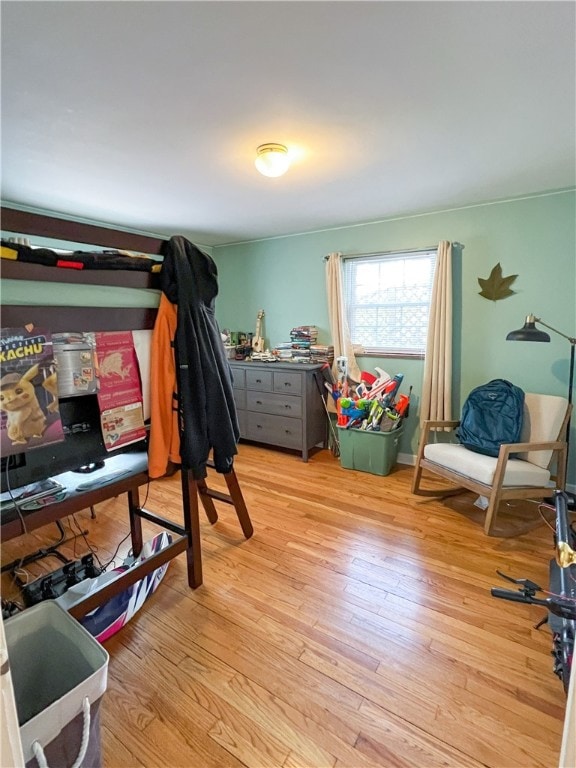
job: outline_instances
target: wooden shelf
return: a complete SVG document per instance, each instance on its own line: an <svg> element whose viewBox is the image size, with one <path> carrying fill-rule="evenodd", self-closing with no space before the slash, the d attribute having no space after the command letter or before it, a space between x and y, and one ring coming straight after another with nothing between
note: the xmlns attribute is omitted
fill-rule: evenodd
<svg viewBox="0 0 576 768"><path fill-rule="evenodd" d="M2 206L0 210L1 218L1 225L3 230L20 234L24 236L34 235L79 243L84 243L116 249L135 251L146 254L157 255L161 253L165 240L149 236L132 233L105 227L81 223L56 217L22 211Z"/></svg>
<svg viewBox="0 0 576 768"><path fill-rule="evenodd" d="M138 329L153 330L157 310L153 308L91 307L33 306L3 304L3 312L2 323L3 327L24 327L29 324L39 328L49 329L53 333L62 333L85 330L96 331L122 331Z"/></svg>
<svg viewBox="0 0 576 768"><path fill-rule="evenodd" d="M140 289L160 289L160 274L134 270L71 269L55 267L38 264L2 259L2 279L25 280L44 282L54 282L72 284L115 286Z"/></svg>

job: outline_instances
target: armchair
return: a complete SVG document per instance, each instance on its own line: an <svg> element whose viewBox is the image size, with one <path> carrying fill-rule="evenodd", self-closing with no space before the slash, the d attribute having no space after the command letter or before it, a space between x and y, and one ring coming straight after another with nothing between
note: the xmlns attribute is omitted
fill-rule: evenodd
<svg viewBox="0 0 576 768"><path fill-rule="evenodd" d="M512 499L542 499L551 495L553 488L564 490L566 478L566 429L572 406L565 397L526 393L521 443L502 444L497 458L476 453L455 442L430 442L435 430L455 430L460 421L426 421L421 436L412 485L412 493L425 496L447 497L468 490L488 499L483 531L488 535L512 536L525 531L510 528L503 533L495 531L501 501ZM456 487L444 489L426 489L421 487L423 470L456 483ZM552 464L556 467L554 486L550 485Z"/></svg>

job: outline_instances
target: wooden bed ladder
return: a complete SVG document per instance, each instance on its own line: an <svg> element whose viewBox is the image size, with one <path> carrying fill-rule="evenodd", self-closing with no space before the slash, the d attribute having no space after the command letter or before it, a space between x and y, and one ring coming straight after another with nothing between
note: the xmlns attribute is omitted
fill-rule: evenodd
<svg viewBox="0 0 576 768"><path fill-rule="evenodd" d="M189 587L196 588L202 584L202 568L198 497L201 502L210 523L215 524L218 519L218 514L214 505L213 499L233 505L239 520L243 532L246 539L250 538L253 533L253 526L234 469L227 473L223 473L229 492L225 493L210 489L207 484L205 479L194 479L190 470L182 470L181 474L185 525L190 537L190 546L187 553L188 561ZM214 462L208 459L207 466L214 469Z"/></svg>

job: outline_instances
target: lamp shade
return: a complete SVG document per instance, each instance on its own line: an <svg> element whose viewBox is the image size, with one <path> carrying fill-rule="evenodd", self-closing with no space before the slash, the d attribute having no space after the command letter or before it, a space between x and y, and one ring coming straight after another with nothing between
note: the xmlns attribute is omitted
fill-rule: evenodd
<svg viewBox="0 0 576 768"><path fill-rule="evenodd" d="M257 170L262 174L269 177L277 177L283 175L288 169L290 165L290 160L286 146L274 143L269 143L258 146L257 150L257 156L255 162Z"/></svg>
<svg viewBox="0 0 576 768"><path fill-rule="evenodd" d="M524 326L520 329L509 332L506 337L506 340L521 341L546 342L550 342L550 338L549 334L536 328L535 324L536 320L534 315L527 315Z"/></svg>

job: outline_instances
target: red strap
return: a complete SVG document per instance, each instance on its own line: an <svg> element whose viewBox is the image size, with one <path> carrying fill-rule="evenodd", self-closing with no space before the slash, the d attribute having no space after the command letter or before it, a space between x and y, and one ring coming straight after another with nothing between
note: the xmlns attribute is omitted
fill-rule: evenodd
<svg viewBox="0 0 576 768"><path fill-rule="evenodd" d="M80 270L84 268L84 264L80 262L70 261L59 259L56 264L57 267L66 268L76 269L80 269Z"/></svg>

